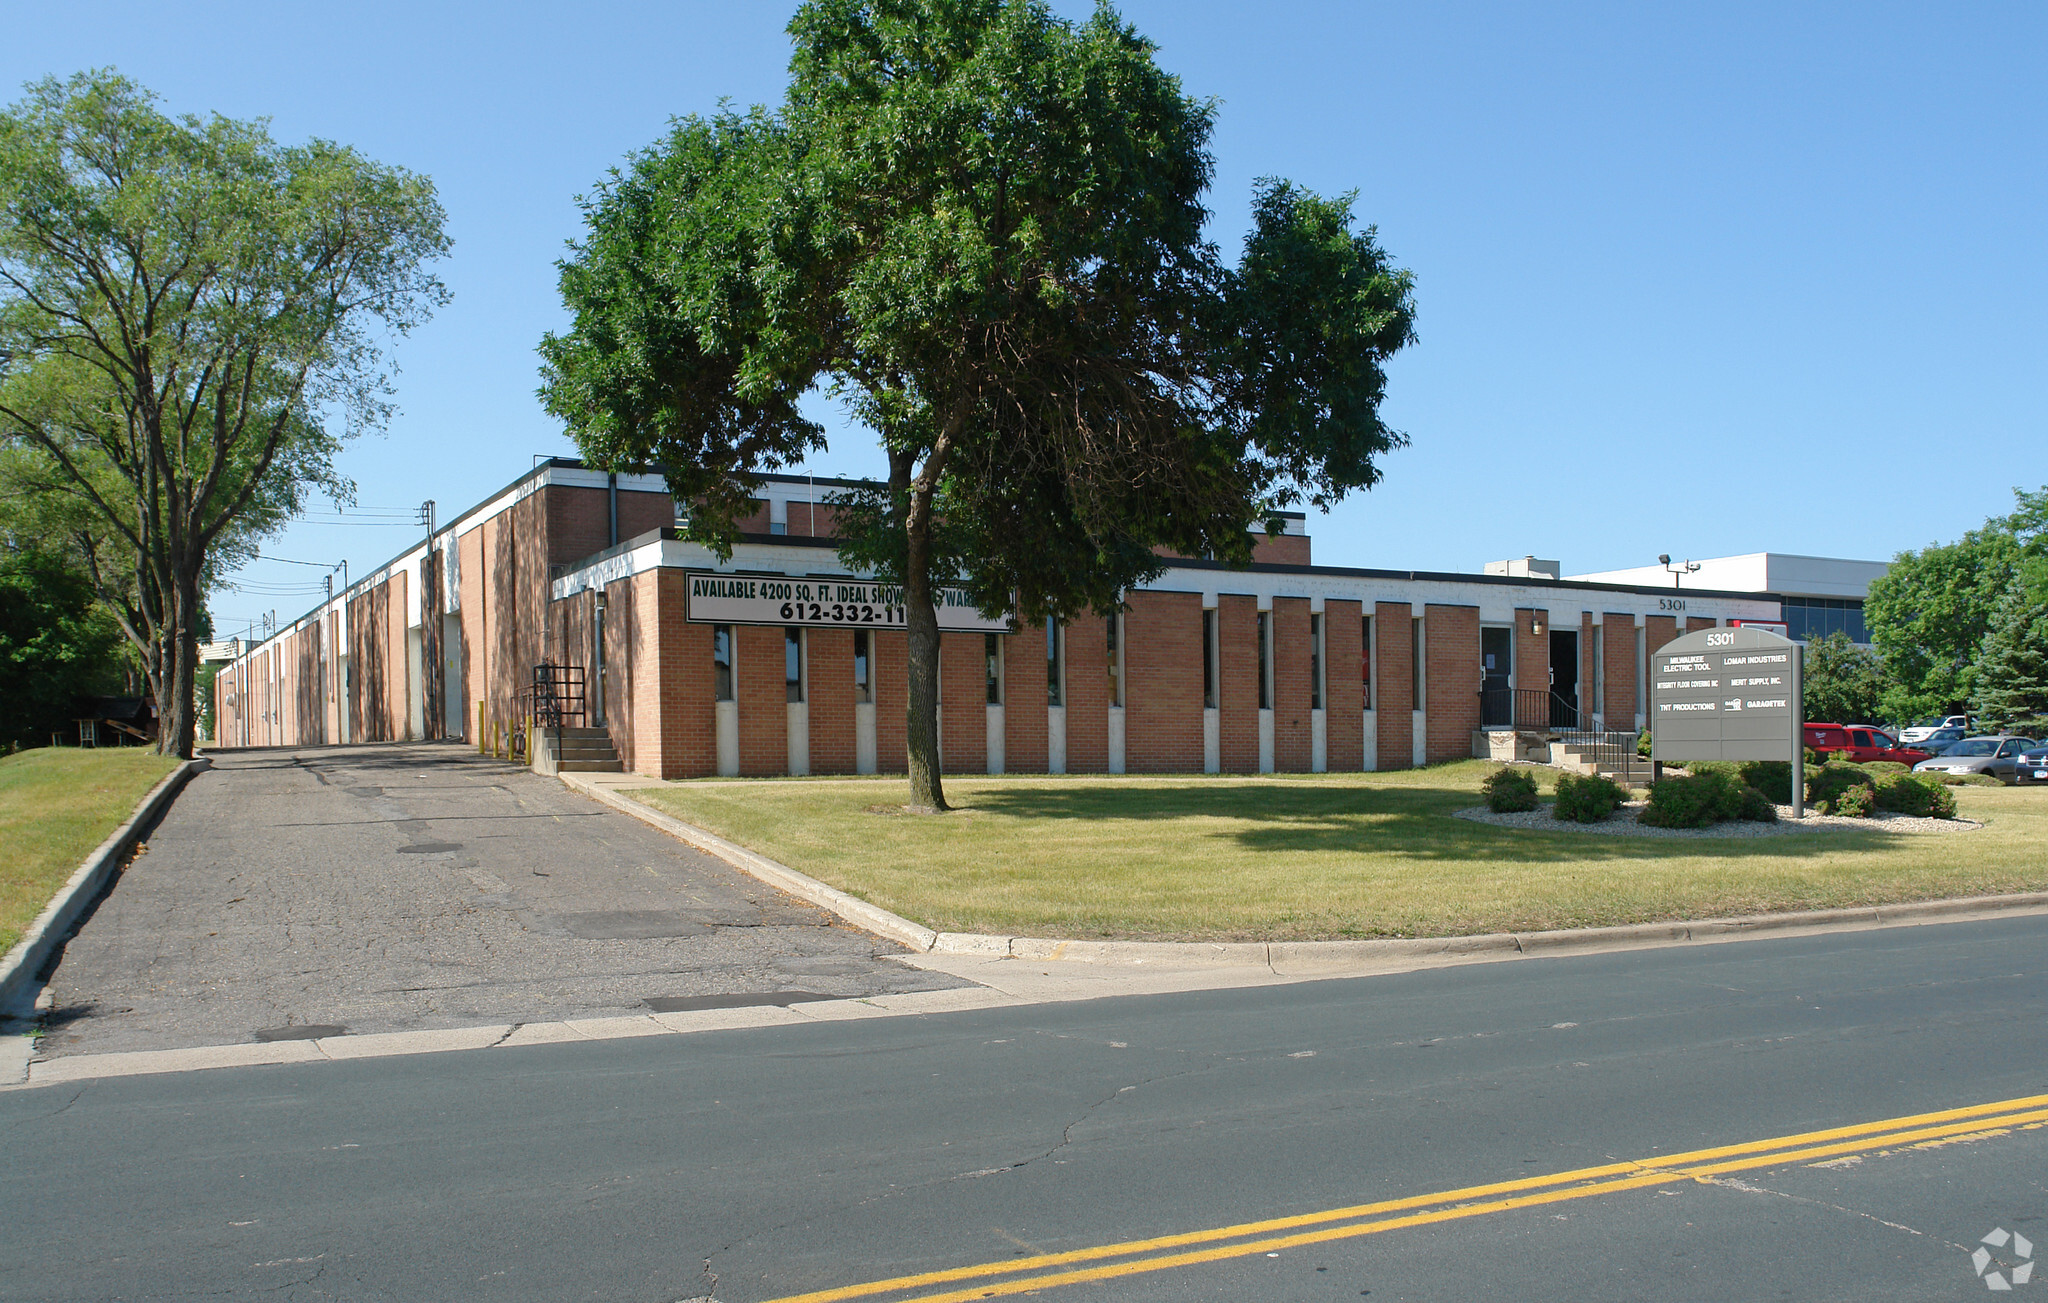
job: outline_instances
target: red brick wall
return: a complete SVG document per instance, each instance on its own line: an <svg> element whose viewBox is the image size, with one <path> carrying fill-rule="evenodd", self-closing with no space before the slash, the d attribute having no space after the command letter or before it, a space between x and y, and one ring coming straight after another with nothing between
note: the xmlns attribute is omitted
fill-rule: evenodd
<svg viewBox="0 0 2048 1303"><path fill-rule="evenodd" d="M1256 597L1224 594L1218 597L1217 615L1220 650L1219 717L1220 768L1222 772L1256 773L1258 766L1258 721L1259 699Z"/></svg>
<svg viewBox="0 0 2048 1303"><path fill-rule="evenodd" d="M622 491L618 494L619 530L619 541L623 543L649 532L674 526L677 521L674 500L665 492Z"/></svg>
<svg viewBox="0 0 2048 1303"><path fill-rule="evenodd" d="M1133 773L1164 772L1201 772L1204 763L1202 601L1199 593L1135 592L1129 595L1131 610L1125 615L1126 725L1126 771Z"/></svg>
<svg viewBox="0 0 2048 1303"><path fill-rule="evenodd" d="M1284 535L1270 536L1254 534L1253 562L1265 564L1309 565L1311 555L1310 538L1305 535Z"/></svg>
<svg viewBox="0 0 2048 1303"><path fill-rule="evenodd" d="M1105 617L1085 612L1066 627L1066 768L1068 773L1105 773L1108 767L1107 706L1108 697L1107 632Z"/></svg>
<svg viewBox="0 0 2048 1303"><path fill-rule="evenodd" d="M1325 654L1326 761L1329 772L1359 771L1363 766L1363 687L1361 667L1363 630L1361 604L1356 601L1327 599L1324 612Z"/></svg>
<svg viewBox="0 0 2048 1303"><path fill-rule="evenodd" d="M549 485L543 491L548 522L548 562L552 565L566 564L589 556L610 546L609 493L608 489L575 486ZM621 515L625 506L622 494Z"/></svg>
<svg viewBox="0 0 2048 1303"><path fill-rule="evenodd" d="M951 632L941 634L941 717L940 726L942 769L948 773L985 774L987 770L987 702L983 635L979 633Z"/></svg>
<svg viewBox="0 0 2048 1303"><path fill-rule="evenodd" d="M1048 768L1046 634L1044 625L1026 626L1019 634L1005 637L1004 731L1005 735L1005 771L1012 773L1045 773Z"/></svg>
<svg viewBox="0 0 2048 1303"><path fill-rule="evenodd" d="M874 667L877 771L883 773L907 772L907 635L899 631L875 630L871 638Z"/></svg>
<svg viewBox="0 0 2048 1303"><path fill-rule="evenodd" d="M789 535L832 538L837 537L838 515L836 509L821 502L816 504L792 501L787 504L787 526Z"/></svg>
<svg viewBox="0 0 2048 1303"><path fill-rule="evenodd" d="M777 775L788 772L787 702L785 673L784 630L779 627L738 625L734 626L735 694L738 702L739 766L743 776Z"/></svg>
<svg viewBox="0 0 2048 1303"><path fill-rule="evenodd" d="M1522 691L1547 691L1550 685L1549 613L1545 610L1519 609L1515 612L1514 687ZM1545 630L1542 634L1534 633L1534 622L1543 619Z"/></svg>
<svg viewBox="0 0 2048 1303"><path fill-rule="evenodd" d="M1605 690L1602 706L1607 729L1618 730L1632 727L1635 713L1635 630L1632 615L1608 612L1604 614L1602 626Z"/></svg>
<svg viewBox="0 0 2048 1303"><path fill-rule="evenodd" d="M1274 702L1274 767L1277 772L1309 772L1313 760L1312 705L1312 657L1309 602L1304 598L1277 597L1272 601L1275 625Z"/></svg>
<svg viewBox="0 0 2048 1303"><path fill-rule="evenodd" d="M1376 705L1376 728L1378 769L1412 768L1413 760L1411 605L1407 603L1376 603L1377 658L1376 675L1379 690Z"/></svg>
<svg viewBox="0 0 2048 1303"><path fill-rule="evenodd" d="M1663 646L1676 639L1678 635L1676 618L1670 616L1653 615L1645 617L1645 657L1654 657Z"/></svg>
<svg viewBox="0 0 2048 1303"><path fill-rule="evenodd" d="M856 703L853 662L853 630L818 627L808 632L809 681L807 685L810 768L814 774L853 774L857 767Z"/></svg>
<svg viewBox="0 0 2048 1303"><path fill-rule="evenodd" d="M490 640L484 565L484 542L488 528L479 527L459 536L459 568L460 618L463 642L461 663L463 716L460 735L472 745L481 745L482 741L476 734L478 723L477 707L483 696L483 685L488 681Z"/></svg>
<svg viewBox="0 0 2048 1303"><path fill-rule="evenodd" d="M1425 608L1425 635L1427 716L1426 758L1431 763L1472 756L1472 733L1480 725L1479 690L1481 668L1479 608L1431 604Z"/></svg>

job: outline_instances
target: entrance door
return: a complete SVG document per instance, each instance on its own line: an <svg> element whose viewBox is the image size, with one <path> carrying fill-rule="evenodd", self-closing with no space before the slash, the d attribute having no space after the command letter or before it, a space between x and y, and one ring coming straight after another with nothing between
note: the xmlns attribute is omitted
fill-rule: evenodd
<svg viewBox="0 0 2048 1303"><path fill-rule="evenodd" d="M1555 728L1577 728L1579 721L1579 630L1552 630L1550 642L1551 726Z"/></svg>
<svg viewBox="0 0 2048 1303"><path fill-rule="evenodd" d="M1512 629L1504 627L1481 627L1482 680L1482 727L1511 727L1515 724L1512 669Z"/></svg>

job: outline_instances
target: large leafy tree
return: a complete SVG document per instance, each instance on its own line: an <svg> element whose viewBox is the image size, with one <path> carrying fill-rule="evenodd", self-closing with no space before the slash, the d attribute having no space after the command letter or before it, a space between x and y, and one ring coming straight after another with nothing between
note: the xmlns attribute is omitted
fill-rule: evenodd
<svg viewBox="0 0 2048 1303"><path fill-rule="evenodd" d="M1882 655L1852 642L1846 634L1839 631L1809 643L1805 652L1802 681L1806 714L1809 719L1868 724L1881 718L1883 695L1888 682Z"/></svg>
<svg viewBox="0 0 2048 1303"><path fill-rule="evenodd" d="M1884 693L1884 712L1895 721L1964 711L1977 691L1979 656L2001 602L2015 587L2031 583L2048 587L2042 576L2048 567L2048 488L2031 493L2016 490L2016 511L1990 519L1955 542L1899 553L1887 574L1872 583L1865 604L1866 621L1873 644L1883 656L1891 681Z"/></svg>
<svg viewBox="0 0 2048 1303"><path fill-rule="evenodd" d="M1116 608L1123 589L1161 573L1161 550L1247 563L1255 529L1297 501L1324 506L1380 478L1379 457L1405 440L1380 420L1384 360L1412 339L1411 281L1351 219L1350 197L1322 198L1279 180L1262 181L1241 258L1231 267L1204 235L1213 111L1154 63L1154 47L1108 9L1071 24L1033 0L815 0L794 17L791 83L781 108L685 119L586 202L587 236L561 268L573 329L543 341L543 397L592 460L614 468L662 466L696 537L727 551L762 473L792 464L824 443L798 402L819 384L878 435L890 465L887 482L840 498L844 559L903 585L909 646L908 748L913 805L945 808L938 763L936 582L963 581L983 608L1030 622Z"/></svg>
<svg viewBox="0 0 2048 1303"><path fill-rule="evenodd" d="M0 445L15 481L67 499L81 524L71 531L99 591L141 659L160 708L163 752L190 756L194 741L194 687L204 588L226 558L296 511L310 490L347 494L331 460L342 441L388 418L387 345L445 299L445 289L424 267L447 250L442 211L428 180L326 141L280 146L260 122L163 115L148 92L111 71L40 82L0 118Z"/></svg>
<svg viewBox="0 0 2048 1303"><path fill-rule="evenodd" d="M58 553L0 543L0 703L0 748L46 744L54 733L70 734L82 697L117 692L122 683L122 632L114 620L97 601L92 585L69 559Z"/></svg>

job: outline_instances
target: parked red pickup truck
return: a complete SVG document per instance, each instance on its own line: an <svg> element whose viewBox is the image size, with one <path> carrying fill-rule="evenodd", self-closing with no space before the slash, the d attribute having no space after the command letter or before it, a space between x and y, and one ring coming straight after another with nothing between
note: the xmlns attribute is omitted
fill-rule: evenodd
<svg viewBox="0 0 2048 1303"><path fill-rule="evenodd" d="M1869 761L1893 761L1911 766L1931 757L1932 753L1921 749L1897 744L1889 734L1872 727L1809 722L1804 725L1805 746L1825 757L1836 756L1859 763Z"/></svg>

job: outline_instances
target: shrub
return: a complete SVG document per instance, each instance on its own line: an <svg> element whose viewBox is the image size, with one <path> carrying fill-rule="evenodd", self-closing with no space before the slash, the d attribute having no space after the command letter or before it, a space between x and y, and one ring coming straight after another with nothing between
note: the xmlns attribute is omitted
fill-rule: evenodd
<svg viewBox="0 0 2048 1303"><path fill-rule="evenodd" d="M1951 819L1956 818L1956 799L1946 786L1901 772L1881 780L1875 789L1876 808L1912 816Z"/></svg>
<svg viewBox="0 0 2048 1303"><path fill-rule="evenodd" d="M1827 803L1815 806L1820 812L1846 817L1869 817L1875 807L1875 790L1867 786L1850 786L1843 789Z"/></svg>
<svg viewBox="0 0 2048 1303"><path fill-rule="evenodd" d="M1739 762L1694 762L1687 767L1690 773L1717 772L1727 775L1738 787L1755 788L1776 803L1789 803L1791 799L1791 766L1789 762L1752 760Z"/></svg>
<svg viewBox="0 0 2048 1303"><path fill-rule="evenodd" d="M1738 818L1744 821L1757 822L1778 822L1777 802L1754 786L1745 786L1741 792Z"/></svg>
<svg viewBox="0 0 2048 1303"><path fill-rule="evenodd" d="M1859 766L1867 772L1878 775L1885 775L1904 774L1910 772L1910 767L1902 762L1890 761L1866 761Z"/></svg>
<svg viewBox="0 0 2048 1303"><path fill-rule="evenodd" d="M1807 785L1807 803L1820 814L1867 815L1874 804L1876 777L1858 766L1844 763L1831 763L1810 772ZM1843 806L1845 799L1856 809ZM1852 798L1849 793L1861 793Z"/></svg>
<svg viewBox="0 0 2048 1303"><path fill-rule="evenodd" d="M1586 823L1603 822L1627 797L1627 792L1611 779L1599 774L1583 775L1564 773L1557 780L1553 814L1558 819Z"/></svg>
<svg viewBox="0 0 2048 1303"><path fill-rule="evenodd" d="M1646 759L1650 758L1652 754L1652 734L1650 730L1644 730L1639 733L1636 750L1639 757Z"/></svg>
<svg viewBox="0 0 2048 1303"><path fill-rule="evenodd" d="M1489 810L1498 813L1521 812L1537 809L1538 804L1537 787L1534 775L1527 769L1503 766L1490 773L1481 785Z"/></svg>
<svg viewBox="0 0 2048 1303"><path fill-rule="evenodd" d="M1720 821L1737 817L1742 809L1742 787L1723 770L1708 769L1703 772L1668 778L1651 786L1648 805L1640 817L1641 822L1660 827L1685 828L1704 828Z"/></svg>

